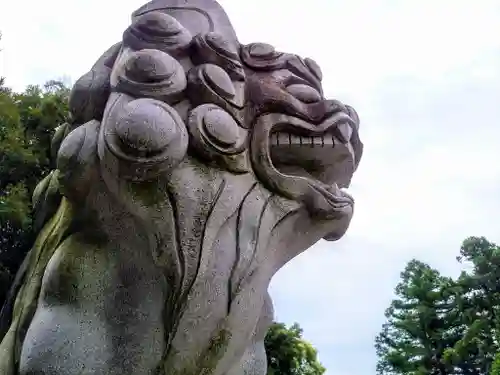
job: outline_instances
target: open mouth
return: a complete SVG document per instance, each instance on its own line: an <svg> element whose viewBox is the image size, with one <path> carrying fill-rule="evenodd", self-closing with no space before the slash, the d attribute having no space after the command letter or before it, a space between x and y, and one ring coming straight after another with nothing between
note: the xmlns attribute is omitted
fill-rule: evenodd
<svg viewBox="0 0 500 375"><path fill-rule="evenodd" d="M270 114L262 116L255 130L252 145L252 156L256 171L260 179L267 183L275 190L290 198L304 202L313 213L329 218L341 212L352 209L354 199L347 193L343 189L348 187L357 164L356 154L351 141L355 127L355 121L344 112L337 112L319 125L313 125L297 118L284 115Z"/></svg>
<svg viewBox="0 0 500 375"><path fill-rule="evenodd" d="M351 130L348 124L343 123L342 128L347 129L343 134L348 134L345 138L337 127L321 135L306 136L294 134L290 132L275 132L271 134L270 145L270 152L273 165L281 172L288 175L294 175L319 181L327 185L337 185L342 188L346 188L349 186L351 177L354 170L354 153L349 143Z"/></svg>

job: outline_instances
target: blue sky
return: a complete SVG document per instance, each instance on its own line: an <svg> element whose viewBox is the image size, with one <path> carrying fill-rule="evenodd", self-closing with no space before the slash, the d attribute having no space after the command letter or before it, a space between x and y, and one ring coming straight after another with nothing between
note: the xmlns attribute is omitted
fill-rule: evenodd
<svg viewBox="0 0 500 375"><path fill-rule="evenodd" d="M292 2L283 0L220 0L232 20L242 43L266 41L282 50L314 58L322 67L326 94L356 107L361 117L365 154L351 189L357 201L356 211L349 233L337 243L320 242L285 267L274 279L271 288L278 319L291 323L297 321L303 326L306 338L318 348L321 360L328 369L327 375L374 375L375 357L373 341L384 319L383 315L405 262L414 257L426 261L449 275L458 271L454 258L464 237L481 234L500 242L500 229L497 218L500 207L500 151L497 147L500 137L500 0L427 0L313 0ZM6 76L8 84L17 89L64 75L74 81L88 69L102 52L117 41L128 24L130 13L142 4L141 0L101 1L93 0L13 1L0 4L0 29L3 33L0 57L0 75Z"/></svg>

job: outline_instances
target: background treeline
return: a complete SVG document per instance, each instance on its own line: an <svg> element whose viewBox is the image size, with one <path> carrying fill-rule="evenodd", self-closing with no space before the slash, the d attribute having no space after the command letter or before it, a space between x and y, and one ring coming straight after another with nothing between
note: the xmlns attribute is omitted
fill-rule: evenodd
<svg viewBox="0 0 500 375"><path fill-rule="evenodd" d="M457 259L465 270L456 279L444 276L427 264L416 260L411 260L401 274L401 279L395 290L396 297L386 312L387 320L376 340L375 345L378 357L377 374L434 375L456 374L491 375L500 375L500 326L500 247L482 237L470 237L463 242Z"/></svg>
<svg viewBox="0 0 500 375"><path fill-rule="evenodd" d="M42 88L35 86L31 86L21 93L16 93L4 86L4 79L0 77L0 302L4 299L11 280L33 241L31 206L31 196L36 185L51 169L50 144L55 127L67 121L68 111L67 100L69 91L62 83L55 81L49 82Z"/></svg>

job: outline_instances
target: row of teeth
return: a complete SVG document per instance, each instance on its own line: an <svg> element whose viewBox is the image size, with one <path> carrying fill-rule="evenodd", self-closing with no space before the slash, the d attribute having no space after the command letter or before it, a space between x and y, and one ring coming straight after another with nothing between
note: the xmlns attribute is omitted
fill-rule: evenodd
<svg viewBox="0 0 500 375"><path fill-rule="evenodd" d="M271 145L278 146L298 146L321 147L333 147L340 142L331 134L327 133L321 136L299 136L287 133L273 133L271 136Z"/></svg>

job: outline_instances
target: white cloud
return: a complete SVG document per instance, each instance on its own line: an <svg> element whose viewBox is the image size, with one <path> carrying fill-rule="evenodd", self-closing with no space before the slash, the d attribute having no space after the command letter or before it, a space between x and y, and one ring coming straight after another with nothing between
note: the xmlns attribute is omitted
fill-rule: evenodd
<svg viewBox="0 0 500 375"><path fill-rule="evenodd" d="M285 267L271 285L278 317L289 322L298 321L305 329L305 336L319 348L321 359L329 368L328 375L362 375L374 373L375 358L372 343L404 263L413 256L431 262L446 272L457 272L454 257L464 236L483 235L498 241L500 237L495 221L499 208L500 169L495 165L500 156L497 146L500 130L497 125L500 113L497 103L500 91L500 1L445 0L424 2L417 0L311 0L304 2L254 0L250 1L220 0L230 16L242 42L266 41L283 50L314 58L323 68L325 90L330 95L355 106L361 115L365 155L352 187L357 199L356 213L348 235L337 243L321 242ZM0 28L5 36L1 42L0 71L15 88L65 75L76 79L88 69L103 51L118 40L129 21L130 13L143 3L139 0L112 2L89 0L47 0L43 2L3 2L0 6ZM294 276L300 271L300 280Z"/></svg>

